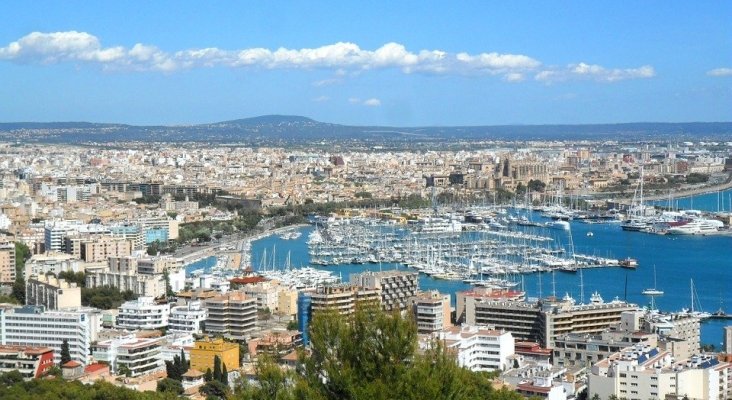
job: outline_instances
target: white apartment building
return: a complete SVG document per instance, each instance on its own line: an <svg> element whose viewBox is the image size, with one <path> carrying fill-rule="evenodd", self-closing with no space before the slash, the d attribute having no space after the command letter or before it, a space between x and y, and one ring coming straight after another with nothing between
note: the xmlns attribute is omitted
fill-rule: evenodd
<svg viewBox="0 0 732 400"><path fill-rule="evenodd" d="M33 275L44 275L48 273L52 273L56 275L63 271L69 271L78 272L83 271L80 260L74 258L74 256L69 254L58 252L46 252L48 253L34 255L26 261L25 266L24 275L25 279L29 279Z"/></svg>
<svg viewBox="0 0 732 400"><path fill-rule="evenodd" d="M589 399L596 394L602 398L607 398L613 395L630 400L663 399L670 396L709 400L728 399L732 393L729 382L732 364L717 361L716 355L697 355L687 360L675 361L670 352L647 346L635 345L593 365L589 378Z"/></svg>
<svg viewBox="0 0 732 400"><path fill-rule="evenodd" d="M81 288L77 287L76 283L70 283L62 279L59 279L51 275L41 275L39 276L33 276L27 281L26 288L26 305L40 305L45 306L47 310L54 310L68 308L76 308L81 307Z"/></svg>
<svg viewBox="0 0 732 400"><path fill-rule="evenodd" d="M510 332L494 330L483 326L464 325L435 333L434 337L444 342L447 348L456 351L458 364L472 371L485 371L504 370L512 367L509 358L514 355L515 345L514 339Z"/></svg>
<svg viewBox="0 0 732 400"><path fill-rule="evenodd" d="M107 268L100 271L88 272L86 278L86 286L90 288L105 286L111 286L123 291L129 290L139 296L160 297L166 295L166 289L163 271L167 264L166 259L142 259L134 257L109 257ZM180 270L176 270L171 276L171 283L180 281Z"/></svg>
<svg viewBox="0 0 732 400"><path fill-rule="evenodd" d="M124 366L130 371L130 376L135 377L161 371L165 369L165 365L161 355L161 338L138 338L134 335L130 335L114 339L106 340L98 343L93 346L92 354L95 360L105 362L109 364L113 373L120 373L120 369Z"/></svg>
<svg viewBox="0 0 732 400"><path fill-rule="evenodd" d="M84 364L88 362L90 345L94 338L95 324L96 319L91 317L87 311L45 311L43 306L25 306L16 308L0 308L0 344L5 345L42 347L43 346L54 348L54 363L59 364L61 357L61 349L63 341L67 341L72 359Z"/></svg>
<svg viewBox="0 0 732 400"><path fill-rule="evenodd" d="M162 328L168 326L170 308L170 304L156 304L153 297L141 297L136 300L124 302L119 308L119 313L116 320L116 327L129 330L150 330Z"/></svg>
<svg viewBox="0 0 732 400"><path fill-rule="evenodd" d="M171 308L168 324L169 330L171 332L193 333L198 334L202 332L203 323L207 319L208 315L207 309L203 308L201 301L190 301L187 305L175 306Z"/></svg>

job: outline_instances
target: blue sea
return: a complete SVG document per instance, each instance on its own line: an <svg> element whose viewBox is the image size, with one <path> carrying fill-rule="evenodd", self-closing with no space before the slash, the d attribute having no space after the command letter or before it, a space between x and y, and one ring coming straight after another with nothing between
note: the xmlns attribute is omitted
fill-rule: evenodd
<svg viewBox="0 0 732 400"><path fill-rule="evenodd" d="M722 211L724 212L728 212L732 211L732 190L725 190L727 191L714 192L691 197L675 198L671 199L671 203L669 200L661 200L650 202L652 204L664 207L669 207L669 205L676 209L691 209L714 212Z"/></svg>

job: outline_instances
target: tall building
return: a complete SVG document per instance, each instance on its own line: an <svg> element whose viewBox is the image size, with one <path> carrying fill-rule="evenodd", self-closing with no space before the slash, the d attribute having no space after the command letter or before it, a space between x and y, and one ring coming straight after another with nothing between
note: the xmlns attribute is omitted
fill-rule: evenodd
<svg viewBox="0 0 732 400"><path fill-rule="evenodd" d="M381 300L380 291L372 289L364 289L352 284L342 283L344 284L331 284L318 287L316 291L310 294L310 306L313 314L327 310L334 311L342 315L350 315L355 311L356 305L360 302L366 301L378 303Z"/></svg>
<svg viewBox="0 0 732 400"><path fill-rule="evenodd" d="M723 336L723 351L727 354L732 354L732 325L731 325L724 327Z"/></svg>
<svg viewBox="0 0 732 400"><path fill-rule="evenodd" d="M0 284L12 284L16 278L16 261L15 244L11 241L0 239Z"/></svg>
<svg viewBox="0 0 732 400"><path fill-rule="evenodd" d="M68 343L71 358L85 365L88 361L89 351L93 337L94 321L86 311L45 311L43 306L24 306L15 308L0 308L0 344L17 346L50 347L54 349L54 361L57 365L60 361L61 348L64 341Z"/></svg>
<svg viewBox="0 0 732 400"><path fill-rule="evenodd" d="M165 365L160 355L162 338L139 338L134 335L130 335L98 342L93 347L92 351L94 359L109 364L113 373L119 374L125 369L130 372L130 377L135 377L165 370Z"/></svg>
<svg viewBox="0 0 732 400"><path fill-rule="evenodd" d="M304 345L309 345L309 327L312 314L312 298L310 293L301 292L298 296L297 301L297 317L298 329L302 334L302 340Z"/></svg>
<svg viewBox="0 0 732 400"><path fill-rule="evenodd" d="M171 264L168 258L141 258L129 256L131 257L109 257L107 268L100 271L88 272L86 276L86 286L90 288L105 286L111 286L123 291L129 290L138 296L142 296L158 298L166 295L166 287L164 273L165 268Z"/></svg>
<svg viewBox="0 0 732 400"><path fill-rule="evenodd" d="M76 283L70 283L63 279L59 279L52 275L42 275L38 276L33 276L26 282L26 305L40 305L45 306L47 310L52 310L81 307L81 288L77 287Z"/></svg>
<svg viewBox="0 0 732 400"><path fill-rule="evenodd" d="M127 301L120 306L116 321L117 327L129 330L149 330L167 327L170 313L170 305L166 303L164 304L157 304L152 297L139 297L137 300Z"/></svg>
<svg viewBox="0 0 732 400"><path fill-rule="evenodd" d="M450 295L446 294L444 295L435 290L422 292L410 300L410 301L419 333L430 333L440 331L448 328L452 326L450 322L451 311L450 306Z"/></svg>
<svg viewBox="0 0 732 400"><path fill-rule="evenodd" d="M110 257L123 257L131 255L132 251L132 242L123 238L105 237L97 237L97 238L82 240L80 243L80 258L87 262L98 262L105 261Z"/></svg>
<svg viewBox="0 0 732 400"><path fill-rule="evenodd" d="M227 292L229 293L204 300L204 306L208 312L208 316L205 323L205 331L210 334L219 335L236 340L242 340L247 338L256 326L257 312L256 299L247 296L241 292Z"/></svg>
<svg viewBox="0 0 732 400"><path fill-rule="evenodd" d="M215 356L218 356L221 361L222 369L225 364L228 371L233 371L240 368L240 361L239 344L225 341L221 338L213 339L206 339L195 342L193 347L190 352L190 368L203 372L209 369L213 372Z"/></svg>
<svg viewBox="0 0 732 400"><path fill-rule="evenodd" d="M388 270L390 271L372 272L367 272L351 275L351 283L367 290L380 290L382 308L387 311L397 310L404 311L409 307L408 300L416 295L418 290L418 273L410 271Z"/></svg>

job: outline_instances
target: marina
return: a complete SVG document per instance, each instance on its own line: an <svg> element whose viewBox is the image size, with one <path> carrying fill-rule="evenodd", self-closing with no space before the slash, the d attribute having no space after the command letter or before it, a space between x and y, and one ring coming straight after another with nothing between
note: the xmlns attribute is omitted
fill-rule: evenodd
<svg viewBox="0 0 732 400"><path fill-rule="evenodd" d="M698 288L698 303L703 306L702 311L712 312L732 308L732 299L727 283L732 281L732 270L727 267L732 256L732 247L727 237L721 236L708 237L640 235L622 231L617 224L586 224L574 219L571 223L575 248L578 254L609 254L622 260L629 257L637 261L637 268L590 268L583 271L582 281L586 295L597 291L607 298L619 297L643 306L649 306L649 299L641 293L653 280L653 265L656 264L658 285L664 289L664 296L655 299L656 307L664 311L679 311L685 308L690 309L689 280L693 279ZM266 249L270 255L273 247L277 249L275 265L285 266L288 251L293 268L310 265L310 256L307 239L316 228L310 226L301 229L303 236L296 240L283 240L276 236L269 236L252 242L252 260L260 260ZM580 299L580 273L560 273L534 272L521 275L515 279L524 289L529 297L547 296L554 292L561 297L566 293ZM406 265L390 262L355 264L347 262L342 264L326 266L312 264L313 268L332 272L344 281L353 273L393 269L407 269ZM451 294L454 303L456 291L469 289L471 285L461 280L444 280L420 273L420 287L425 290L434 289ZM702 323L702 343L720 345L722 328L729 322L724 315L717 319L713 316ZM569 243L566 234L552 241ZM547 222L543 217L532 215L539 222ZM590 231L594 232L592 236L585 235Z"/></svg>

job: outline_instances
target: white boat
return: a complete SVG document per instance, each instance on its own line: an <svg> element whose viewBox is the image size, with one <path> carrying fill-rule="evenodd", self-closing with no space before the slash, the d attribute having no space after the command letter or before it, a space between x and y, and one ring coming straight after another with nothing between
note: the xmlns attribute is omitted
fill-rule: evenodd
<svg viewBox="0 0 732 400"><path fill-rule="evenodd" d="M657 287L656 280L656 268L654 263L654 284L653 288L648 288L643 290L642 293L643 295L652 296L660 296L664 294L664 291L655 288Z"/></svg>
<svg viewBox="0 0 732 400"><path fill-rule="evenodd" d="M570 223L566 221L562 220L555 220L557 221L548 222L545 226L551 229L563 230L567 231L570 230Z"/></svg>
<svg viewBox="0 0 732 400"><path fill-rule="evenodd" d="M700 219L695 219L684 224L671 227L666 232L671 235L699 235L712 234L717 232L725 225L720 221L716 220L699 218Z"/></svg>

